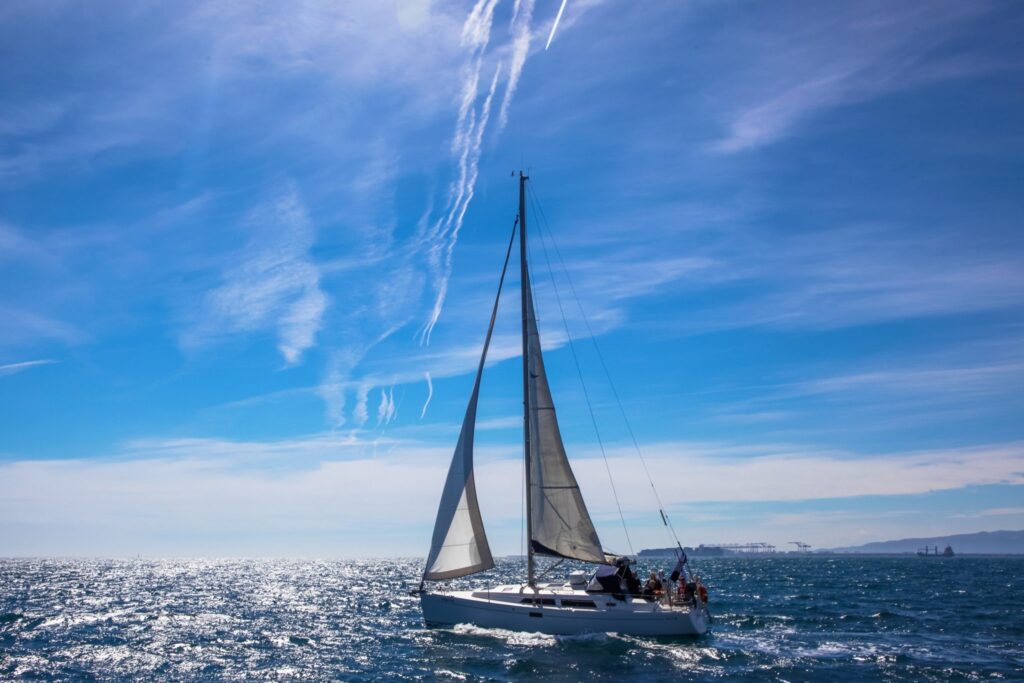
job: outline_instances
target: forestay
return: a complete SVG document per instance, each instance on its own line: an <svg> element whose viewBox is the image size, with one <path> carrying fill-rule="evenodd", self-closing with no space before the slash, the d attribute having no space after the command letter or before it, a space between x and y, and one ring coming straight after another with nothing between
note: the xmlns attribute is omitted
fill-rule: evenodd
<svg viewBox="0 0 1024 683"><path fill-rule="evenodd" d="M528 369L527 394L530 438L529 447L531 482L531 545L534 553L550 555L598 563L606 563L606 557L569 463L561 436L543 361L533 302L532 289L527 275L522 285L525 292Z"/></svg>

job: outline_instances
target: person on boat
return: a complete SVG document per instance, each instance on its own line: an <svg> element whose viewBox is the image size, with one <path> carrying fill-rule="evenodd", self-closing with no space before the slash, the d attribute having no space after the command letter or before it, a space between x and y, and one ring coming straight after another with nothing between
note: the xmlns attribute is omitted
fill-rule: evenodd
<svg viewBox="0 0 1024 683"><path fill-rule="evenodd" d="M644 586L642 594L646 597L653 597L660 594L663 588L663 585L655 570L651 570L649 576L649 577Z"/></svg>
<svg viewBox="0 0 1024 683"><path fill-rule="evenodd" d="M708 591L706 587L702 584L701 579L699 575L694 575L695 594L700 597L701 602L706 604L708 600Z"/></svg>
<svg viewBox="0 0 1024 683"><path fill-rule="evenodd" d="M670 599L674 599L685 600L685 587L686 583L685 566L688 560L685 552L681 548L675 565L666 584L666 588L670 595Z"/></svg>
<svg viewBox="0 0 1024 683"><path fill-rule="evenodd" d="M666 577L664 569L658 571L658 577L662 586L662 594L665 601L670 601L672 592L672 584Z"/></svg>
<svg viewBox="0 0 1024 683"><path fill-rule="evenodd" d="M679 591L681 598L684 604L694 604L697 587L696 583L687 581L685 577L681 577L679 581L680 590Z"/></svg>

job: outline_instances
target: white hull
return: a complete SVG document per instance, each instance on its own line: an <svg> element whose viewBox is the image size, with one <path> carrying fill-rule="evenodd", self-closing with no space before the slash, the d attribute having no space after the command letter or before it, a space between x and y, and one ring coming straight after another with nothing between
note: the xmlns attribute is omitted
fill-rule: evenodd
<svg viewBox="0 0 1024 683"><path fill-rule="evenodd" d="M707 632L707 618L705 608L665 604L629 597L618 599L609 594L590 593L561 586L541 586L535 591L525 586L500 586L492 589L476 591L428 592L421 593L421 605L427 626L448 626L465 623L483 627L561 635L610 632L648 636L698 636Z"/></svg>

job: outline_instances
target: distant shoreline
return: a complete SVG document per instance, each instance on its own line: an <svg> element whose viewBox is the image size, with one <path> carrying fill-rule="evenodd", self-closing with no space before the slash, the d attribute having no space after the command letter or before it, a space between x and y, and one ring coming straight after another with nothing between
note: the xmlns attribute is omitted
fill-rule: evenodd
<svg viewBox="0 0 1024 683"><path fill-rule="evenodd" d="M957 553L954 557L933 556L920 556L913 552L895 553L849 553L813 552L811 553L737 553L718 555L706 555L688 554L689 558L694 560L717 559L776 559L780 558L791 559L844 558L908 558L919 559L923 561L942 560L948 561L963 558L1024 559L1024 554L1018 553L995 554L991 553ZM675 555L649 555L637 556L637 560L652 560L675 559Z"/></svg>

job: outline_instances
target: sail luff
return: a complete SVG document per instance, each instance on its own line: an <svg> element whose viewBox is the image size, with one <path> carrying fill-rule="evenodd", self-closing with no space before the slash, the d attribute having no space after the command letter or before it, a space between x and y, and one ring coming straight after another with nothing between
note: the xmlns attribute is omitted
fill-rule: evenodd
<svg viewBox="0 0 1024 683"><path fill-rule="evenodd" d="M494 563L483 525L476 492L473 468L473 450L476 416L480 386L495 323L501 293L515 237L516 225L514 225L507 251L473 387L454 454L450 465L437 515L430 549L423 576L424 580L443 580L472 574L492 568Z"/></svg>

